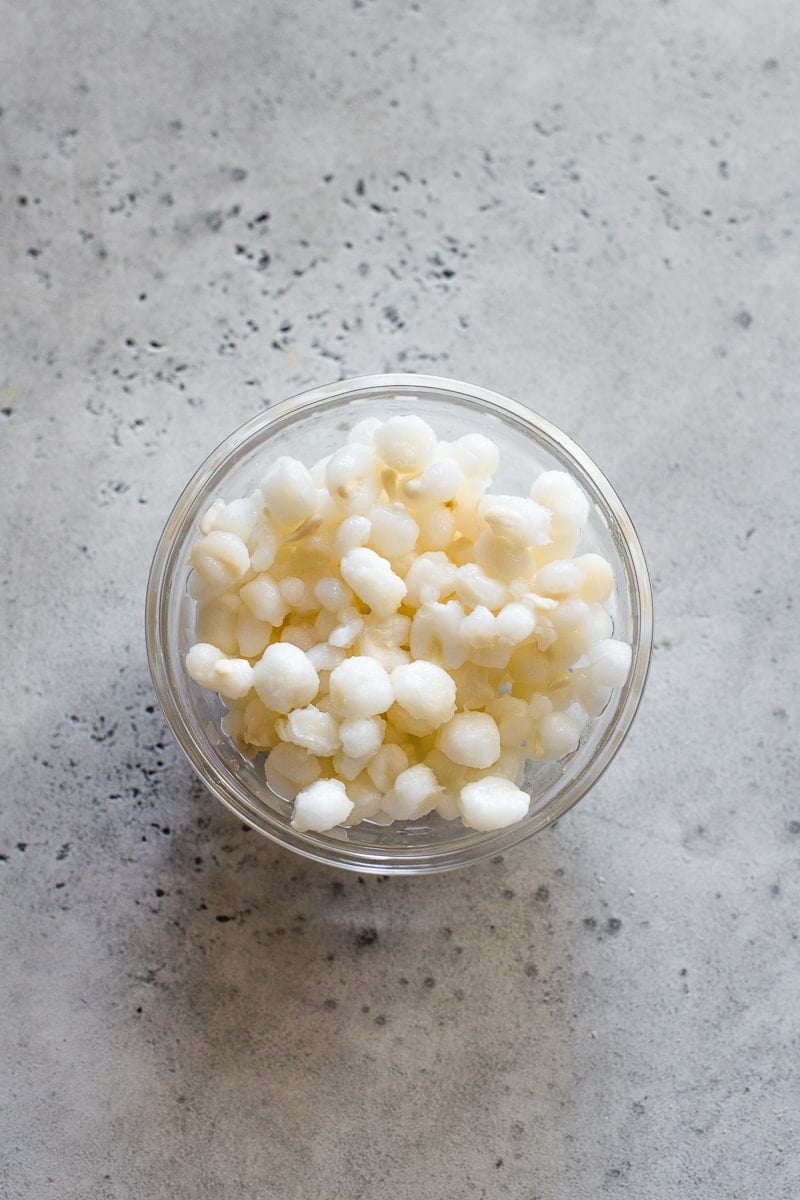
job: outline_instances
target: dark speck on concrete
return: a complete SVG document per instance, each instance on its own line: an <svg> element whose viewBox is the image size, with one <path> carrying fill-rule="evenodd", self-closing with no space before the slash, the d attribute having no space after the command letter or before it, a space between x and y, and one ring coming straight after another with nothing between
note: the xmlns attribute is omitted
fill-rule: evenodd
<svg viewBox="0 0 800 1200"><path fill-rule="evenodd" d="M753 317L747 310L741 310L736 317L736 321L743 329L747 329L752 323Z"/></svg>
<svg viewBox="0 0 800 1200"><path fill-rule="evenodd" d="M358 946L366 946L374 944L378 939L378 931L373 927L364 927L358 934L356 939Z"/></svg>
<svg viewBox="0 0 800 1200"><path fill-rule="evenodd" d="M435 980L433 976L429 976L424 979L424 987L430 989L435 986Z"/></svg>
<svg viewBox="0 0 800 1200"><path fill-rule="evenodd" d="M220 923L225 923L229 922L233 919L230 915L220 914L216 916L216 921Z"/></svg>
<svg viewBox="0 0 800 1200"><path fill-rule="evenodd" d="M324 1001L324 1007L329 1010L334 1010L338 1007L336 999L329 998Z"/></svg>
<svg viewBox="0 0 800 1200"><path fill-rule="evenodd" d="M788 825L788 829L790 834L796 835L800 834L800 820L791 820Z"/></svg>
<svg viewBox="0 0 800 1200"><path fill-rule="evenodd" d="M56 854L56 861L63 861L68 857L71 847L71 843L66 841L60 848Z"/></svg>
<svg viewBox="0 0 800 1200"><path fill-rule="evenodd" d="M609 917L606 923L606 929L609 934L616 935L622 929L622 922L619 918L613 917Z"/></svg>
<svg viewBox="0 0 800 1200"><path fill-rule="evenodd" d="M550 897L549 888L545 885L540 885L535 894L537 900L541 902L546 902Z"/></svg>
<svg viewBox="0 0 800 1200"><path fill-rule="evenodd" d="M583 919L583 923L584 927L588 929L592 929L596 928L597 921L594 917L589 916Z"/></svg>

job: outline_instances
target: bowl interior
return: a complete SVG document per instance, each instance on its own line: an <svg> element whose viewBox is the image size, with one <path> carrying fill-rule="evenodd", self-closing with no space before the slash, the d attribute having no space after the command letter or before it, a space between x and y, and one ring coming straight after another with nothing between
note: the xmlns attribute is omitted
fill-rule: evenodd
<svg viewBox="0 0 800 1200"><path fill-rule="evenodd" d="M440 870L498 852L552 822L580 798L606 767L621 742L638 705L647 670L651 635L649 583L642 553L629 517L601 473L581 450L545 420L505 398L466 385L404 375L351 381L321 389L272 407L227 438L190 481L165 527L153 564L148 595L148 649L155 685L170 726L193 766L210 790L241 818L274 840L312 858L363 871L394 873ZM194 640L195 604L187 592L190 553L203 512L218 495L227 500L247 495L258 485L268 464L279 455L293 455L308 465L338 449L355 423L369 416L386 417L412 412L428 420L440 438L452 440L472 431L489 436L500 448L500 464L490 490L524 496L541 470L562 469L575 476L589 498L592 510L577 553L598 552L611 562L618 586L613 610L614 636L633 644L634 660L628 684L614 692L605 711L591 722L576 751L558 763L527 761L523 786L533 796L529 816L517 825L491 833L480 833L437 815L382 827L369 822L324 833L299 833L290 827L292 806L266 786L262 756L248 760L219 728L225 709L217 696L196 686L185 673L184 657Z"/></svg>

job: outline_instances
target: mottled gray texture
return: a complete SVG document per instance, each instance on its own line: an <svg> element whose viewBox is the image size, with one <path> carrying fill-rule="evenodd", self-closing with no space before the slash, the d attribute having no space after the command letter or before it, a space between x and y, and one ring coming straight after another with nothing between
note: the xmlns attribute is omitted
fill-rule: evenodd
<svg viewBox="0 0 800 1200"><path fill-rule="evenodd" d="M791 1L333 0L306 3L5 0L2 17L2 360L0 432L3 727L0 1191L11 1200L302 1200L633 1197L771 1200L799 1195L798 970L800 815L797 744L798 216L799 7ZM341 375L413 369L473 380L526 400L574 435L606 470L634 514L654 571L658 641L646 703L620 757L594 792L554 830L496 861L448 876L404 881L365 879L304 864L242 829L192 781L153 702L142 641L144 583L155 539L185 478L223 434L270 400Z"/></svg>

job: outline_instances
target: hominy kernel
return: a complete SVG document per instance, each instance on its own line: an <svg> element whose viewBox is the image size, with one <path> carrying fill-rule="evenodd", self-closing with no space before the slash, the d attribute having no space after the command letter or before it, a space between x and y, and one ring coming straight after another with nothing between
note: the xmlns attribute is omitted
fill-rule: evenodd
<svg viewBox="0 0 800 1200"><path fill-rule="evenodd" d="M456 583L457 573L456 569L446 554L440 551L428 551L417 556L405 576L405 580L407 591L405 600L407 604L416 608L425 603L434 603L451 594Z"/></svg>
<svg viewBox="0 0 800 1200"><path fill-rule="evenodd" d="M289 610L289 606L283 597L277 583L268 574L262 574L243 586L240 591L241 599L255 617L274 626L280 626Z"/></svg>
<svg viewBox="0 0 800 1200"><path fill-rule="evenodd" d="M458 803L464 823L471 828L487 831L505 827L519 821L527 814L531 798L511 781L501 777L486 777L462 787Z"/></svg>
<svg viewBox="0 0 800 1200"><path fill-rule="evenodd" d="M337 751L341 744L338 726L332 715L312 705L290 711L287 720L279 725L279 729L282 739L304 748L311 754L321 757L329 757Z"/></svg>
<svg viewBox="0 0 800 1200"><path fill-rule="evenodd" d="M373 659L363 656L355 656L347 659L332 671L330 678L330 698L334 709L342 719L358 719L380 715L390 707L394 699L390 678L384 668Z"/></svg>
<svg viewBox="0 0 800 1200"><path fill-rule="evenodd" d="M479 505L480 513L493 533L497 536L505 539L518 546L545 546L550 538L551 515L549 511L532 500L521 497L488 494Z"/></svg>
<svg viewBox="0 0 800 1200"><path fill-rule="evenodd" d="M421 471L432 461L437 444L436 435L429 425L416 415L392 417L374 432L374 445L386 465L402 473Z"/></svg>
<svg viewBox="0 0 800 1200"><path fill-rule="evenodd" d="M342 559L340 567L342 576L359 598L375 612L386 617L397 610L406 594L406 586L402 579L394 573L389 562L367 547L358 547L347 552Z"/></svg>
<svg viewBox="0 0 800 1200"><path fill-rule="evenodd" d="M409 766L409 758L404 748L398 745L385 743L373 757L366 769L368 776L376 788L383 793L387 792L393 785L398 774Z"/></svg>
<svg viewBox="0 0 800 1200"><path fill-rule="evenodd" d="M531 499L550 510L553 515L554 534L569 528L580 529L585 525L589 514L589 502L577 483L565 472L555 470L542 473L531 487Z"/></svg>
<svg viewBox="0 0 800 1200"><path fill-rule="evenodd" d="M342 721L338 731L344 753L353 758L364 758L371 759L378 751L382 745L386 724L381 718L376 716L371 718L359 718Z"/></svg>
<svg viewBox="0 0 800 1200"><path fill-rule="evenodd" d="M350 550L366 545L370 537L371 525L367 517L362 515L353 515L342 521L336 533L333 546L335 554L341 558Z"/></svg>
<svg viewBox="0 0 800 1200"><path fill-rule="evenodd" d="M253 670L253 686L266 706L280 713L288 713L293 709L310 703L316 695L319 687L319 677L303 651L296 646L286 642L279 642L268 646Z"/></svg>
<svg viewBox="0 0 800 1200"><path fill-rule="evenodd" d="M368 518L371 524L369 545L376 553L389 560L397 559L413 551L419 536L419 527L414 519L407 513L402 505L396 503L389 505L375 505L369 511Z"/></svg>
<svg viewBox="0 0 800 1200"><path fill-rule="evenodd" d="M245 577L250 567L250 556L245 542L234 533L214 529L196 542L191 555L192 566L208 590L207 594L209 598L228 590Z"/></svg>
<svg viewBox="0 0 800 1200"><path fill-rule="evenodd" d="M597 642L589 652L589 672L594 683L606 687L619 687L625 683L630 669L631 661L631 648L627 644L608 639Z"/></svg>
<svg viewBox="0 0 800 1200"><path fill-rule="evenodd" d="M472 712L458 713L441 729L437 738L437 747L454 762L467 767L482 768L490 767L500 756L501 747L499 730L495 722L487 712Z"/></svg>
<svg viewBox="0 0 800 1200"><path fill-rule="evenodd" d="M323 832L340 824L348 818L354 807L348 796L344 785L341 781L333 779L319 779L298 793L295 799L294 814L291 824L298 831L312 831Z"/></svg>
<svg viewBox="0 0 800 1200"><path fill-rule="evenodd" d="M418 661L395 668L390 677L396 703L413 717L432 723L433 728L452 718L455 708L456 686L451 676L444 669L426 661Z"/></svg>
<svg viewBox="0 0 800 1200"><path fill-rule="evenodd" d="M417 819L434 807L438 796L444 791L432 770L423 763L408 768L396 777L391 791L385 795L382 808L385 812L396 819Z"/></svg>
<svg viewBox="0 0 800 1200"><path fill-rule="evenodd" d="M536 730L536 737L538 753L542 758L556 760L562 758L576 749L579 741L580 730L574 718L564 711L554 711L544 716L538 723Z"/></svg>
<svg viewBox="0 0 800 1200"><path fill-rule="evenodd" d="M291 457L281 456L271 465L264 478L261 489L265 506L276 525L293 531L314 513L316 490L309 471L302 463Z"/></svg>
<svg viewBox="0 0 800 1200"><path fill-rule="evenodd" d="M326 485L332 500L348 514L364 515L376 501L380 491L379 463L371 447L362 443L354 442L343 447L332 455L327 464L325 473Z"/></svg>
<svg viewBox="0 0 800 1200"><path fill-rule="evenodd" d="M497 446L488 438L480 434L467 434L451 443L443 443L442 450L459 464L465 476L488 481L499 466L499 452Z"/></svg>

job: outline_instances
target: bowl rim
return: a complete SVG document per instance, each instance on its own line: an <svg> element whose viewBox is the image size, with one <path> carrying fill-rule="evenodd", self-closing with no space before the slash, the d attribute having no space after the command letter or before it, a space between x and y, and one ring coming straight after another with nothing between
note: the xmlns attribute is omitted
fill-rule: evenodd
<svg viewBox="0 0 800 1200"><path fill-rule="evenodd" d="M145 631L148 664L156 696L177 743L206 788L235 816L275 843L316 862L363 873L414 875L445 871L501 853L555 823L593 787L609 767L625 739L640 706L650 666L653 636L653 605L652 586L642 546L630 515L608 479L587 453L571 437L539 413L517 401L482 386L448 378L418 374L390 373L354 377L310 388L269 406L231 431L195 470L172 508L157 543L147 581ZM242 798L248 792L230 772L223 773L205 754L183 712L167 669L168 620L171 572L183 528L196 501L231 455L283 420L326 402L380 390L400 395L422 390L447 393L514 418L560 457L567 456L592 483L622 536L616 547L624 566L632 620L632 662L621 705L590 761L563 790L558 802L504 829L487 832L470 831L474 837L438 847L429 845L418 853L389 846L385 851L356 846L343 838L293 830L292 826L260 820Z"/></svg>

